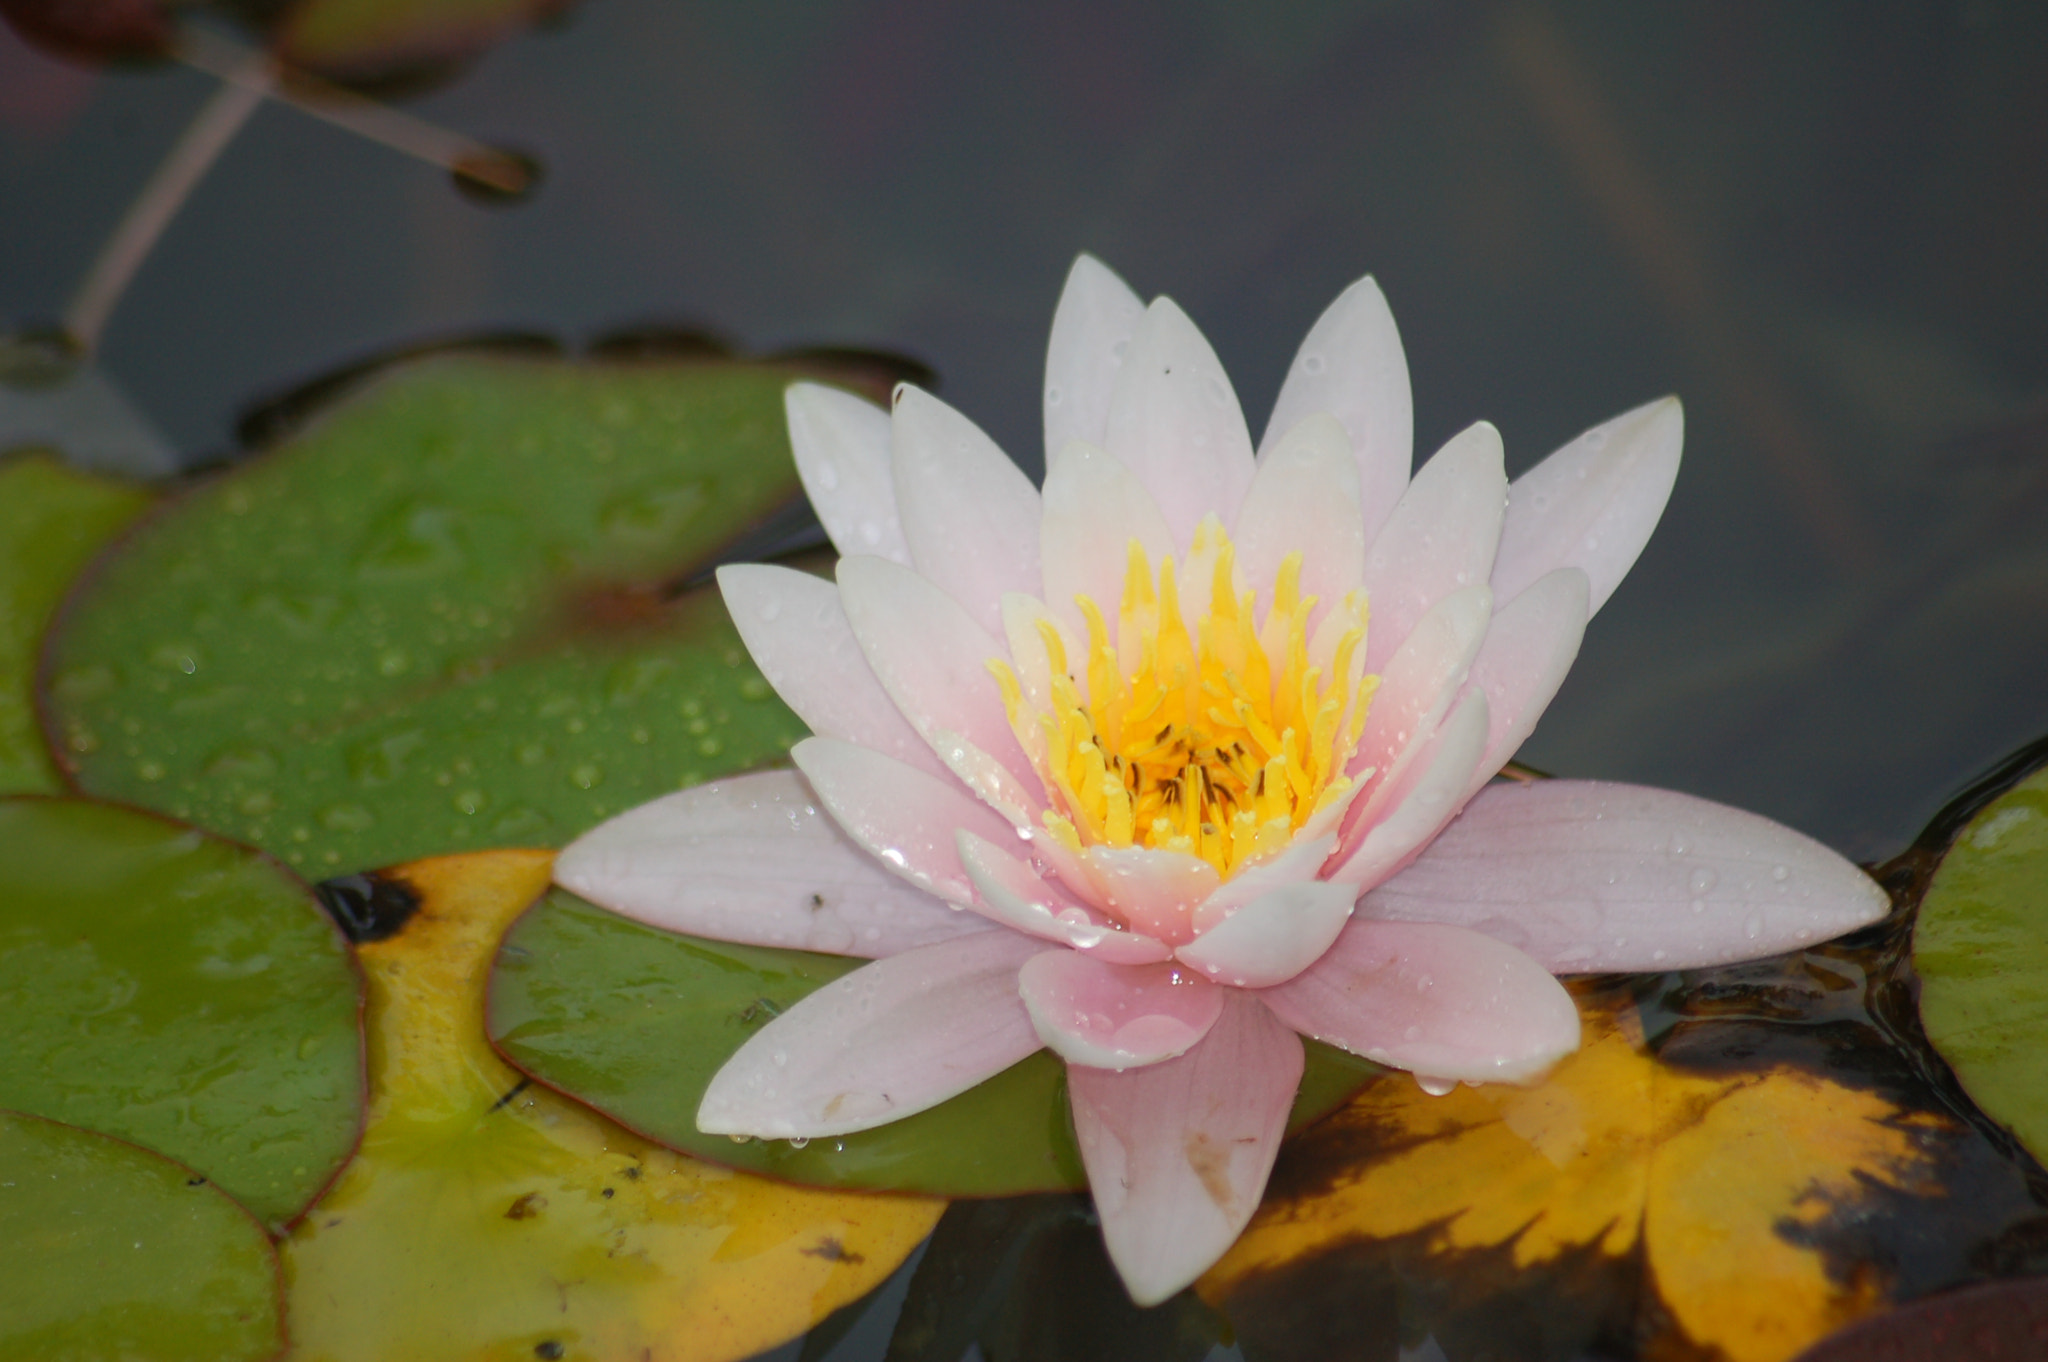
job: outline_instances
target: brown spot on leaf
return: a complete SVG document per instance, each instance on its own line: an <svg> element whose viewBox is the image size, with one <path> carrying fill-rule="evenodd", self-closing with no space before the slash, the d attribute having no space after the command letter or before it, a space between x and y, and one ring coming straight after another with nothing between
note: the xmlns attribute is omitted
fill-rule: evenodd
<svg viewBox="0 0 2048 1362"><path fill-rule="evenodd" d="M515 1199L505 1213L505 1218L513 1220L524 1220L537 1217L547 1204L546 1198L537 1192L529 1192Z"/></svg>
<svg viewBox="0 0 2048 1362"><path fill-rule="evenodd" d="M839 1239L831 1236L823 1236L816 1246L799 1250L803 1254L822 1258L834 1262L857 1264L863 1261L863 1256L847 1249Z"/></svg>

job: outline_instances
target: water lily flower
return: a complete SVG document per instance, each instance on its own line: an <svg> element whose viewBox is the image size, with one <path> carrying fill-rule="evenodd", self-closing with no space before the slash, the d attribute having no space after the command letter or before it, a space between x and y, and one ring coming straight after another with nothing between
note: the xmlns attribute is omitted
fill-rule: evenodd
<svg viewBox="0 0 2048 1362"><path fill-rule="evenodd" d="M856 1132L934 1106L1046 1046L1065 1060L1075 1129L1112 1260L1138 1303L1161 1301L1197 1277L1237 1237L1263 1192L1302 1070L1304 1035L1411 1072L1426 1086L1532 1080L1579 1043L1579 1017L1556 972L1666 970L1768 955L1875 921L1887 900L1870 878L1828 849L1766 819L1676 793L1589 781L1490 782L1529 734L1575 657L1586 623L1630 568L1660 515L1678 469L1683 419L1676 399L1656 401L1593 428L1508 485L1499 433L1482 421L1454 437L1411 477L1411 409L1405 358L1382 294L1369 277L1344 291L1306 336L1257 448L1211 346L1170 299L1145 305L1107 267L1084 255L1072 269L1053 322L1044 395L1047 472L1042 490L957 410L907 385L887 412L835 389L799 383L786 396L791 439L805 488L840 556L835 582L779 566L730 566L718 575L727 604L760 671L815 734L792 750L795 766L681 791L613 819L564 851L555 874L569 890L639 919L700 936L872 957L755 1033L715 1076L697 1116L704 1131L796 1140Z"/></svg>

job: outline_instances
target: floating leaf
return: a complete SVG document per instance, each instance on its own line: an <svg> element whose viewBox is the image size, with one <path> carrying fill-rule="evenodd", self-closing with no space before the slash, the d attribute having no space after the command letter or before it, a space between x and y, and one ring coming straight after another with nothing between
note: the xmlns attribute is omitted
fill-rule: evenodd
<svg viewBox="0 0 2048 1362"><path fill-rule="evenodd" d="M1067 1105L1062 1065L1043 1050L942 1105L865 1132L807 1142L755 1141L741 1144L696 1130L695 1111L712 1075L749 1035L807 994L867 962L858 959L707 941L662 931L604 911L558 888L509 931L497 962L487 1022L494 1042L520 1068L656 1140L718 1161L809 1184L989 1196L1084 1186ZM1297 1127L1339 1103L1375 1066L1327 1047L1310 1043L1308 1072L1294 1113Z"/></svg>
<svg viewBox="0 0 2048 1362"><path fill-rule="evenodd" d="M148 493L130 484L70 469L48 454L23 454L0 461L0 793L53 792L61 788L35 721L33 691L34 658L53 610L88 558L148 505Z"/></svg>
<svg viewBox="0 0 2048 1362"><path fill-rule="evenodd" d="M796 494L780 404L792 368L734 362L571 364L502 355L439 354L385 371L281 446L179 499L105 558L50 641L52 739L84 790L161 809L260 846L322 876L466 848L555 845L612 813L709 776L778 760L804 731L755 671L713 590L677 592L736 538Z"/></svg>
<svg viewBox="0 0 2048 1362"><path fill-rule="evenodd" d="M274 1357L282 1344L277 1257L268 1237L247 1211L190 1169L122 1141L32 1116L0 1111L0 1355L25 1359L147 1358L152 1362L234 1362Z"/></svg>
<svg viewBox="0 0 2048 1362"><path fill-rule="evenodd" d="M381 880L383 910L359 953L369 984L370 1118L359 1155L284 1244L296 1357L334 1362L437 1362L452 1357L619 1359L686 1356L707 1362L750 1355L790 1337L881 1283L934 1226L943 1202L800 1189L728 1171L652 1145L521 1077L495 1056L477 1023L491 953L504 926L546 886L550 861L542 852L498 852L420 862Z"/></svg>
<svg viewBox="0 0 2048 1362"><path fill-rule="evenodd" d="M1981 1230L1945 1205L1988 1151L1953 1118L1807 1066L1774 1060L1748 1023L1725 1018L1681 1028L1680 1039L1703 1038L1722 1067L1678 1066L1646 1053L1635 1005L1613 992L1586 1002L1586 1043L1535 1087L1470 1087L1432 1098L1405 1075L1387 1075L1283 1155L1264 1205L1239 1242L1197 1287L1252 1336L1327 1337L1339 1314L1333 1292L1353 1302L1379 1295L1394 1315L1399 1279L1435 1281L1431 1322L1443 1340L1496 1338L1502 1318L1514 1318L1520 1356L1557 1357L1631 1338L1649 1354L1774 1362L1887 1303L1907 1260L1886 1217L1922 1204L1958 1218L1947 1230ZM2038 1215L2018 1171L2007 1168L1987 1218ZM1971 1235L1954 1232L1938 1271L1963 1272Z"/></svg>
<svg viewBox="0 0 2048 1362"><path fill-rule="evenodd" d="M330 1179L355 1142L362 1105L358 982L346 946L301 882L265 857L138 811L84 801L18 796L0 800L0 1055L0 1104L119 1136L193 1166L268 1222L289 1220Z"/></svg>
<svg viewBox="0 0 2048 1362"><path fill-rule="evenodd" d="M2039 1158L2048 1159L2048 1067L2042 1063L2043 1036L2048 1036L2048 766L2034 771L1981 809L1951 844L1920 904L1913 937L1913 965L1920 978L1920 1011L1928 1038L1953 1069L1968 1095L1992 1118L2008 1128Z"/></svg>
<svg viewBox="0 0 2048 1362"><path fill-rule="evenodd" d="M2014 1362L2048 1355L2048 1277L2029 1277L1981 1284L1918 1301L1857 1323L1800 1354L1798 1362L1956 1362Z"/></svg>

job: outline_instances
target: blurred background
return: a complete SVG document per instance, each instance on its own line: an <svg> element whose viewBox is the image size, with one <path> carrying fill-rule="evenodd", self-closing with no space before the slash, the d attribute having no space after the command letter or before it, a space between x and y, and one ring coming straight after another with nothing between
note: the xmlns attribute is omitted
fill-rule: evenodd
<svg viewBox="0 0 2048 1362"><path fill-rule="evenodd" d="M948 0L586 0L400 102L420 118L534 156L545 177L524 202L490 208L456 193L447 175L276 104L257 110L147 260L102 336L101 366L190 462L223 456L250 403L391 346L480 331L541 330L573 342L640 322L700 327L748 349L815 343L891 349L931 365L944 394L1036 473L1042 353L1059 282L1077 250L1098 253L1144 294L1171 293L1202 325L1234 377L1255 434L1302 333L1346 282L1374 272L1400 318L1415 386L1418 459L1481 416L1502 428L1513 474L1595 421L1668 391L1687 403L1686 461L1659 535L1590 632L1579 663L1522 759L1557 774L1644 781L1732 802L1799 826L1863 860L1892 854L1971 776L2048 728L2048 6L2023 1L1639 4L1627 0L993 4ZM219 82L178 64L111 69L60 60L0 27L0 328L54 321L123 211Z"/></svg>

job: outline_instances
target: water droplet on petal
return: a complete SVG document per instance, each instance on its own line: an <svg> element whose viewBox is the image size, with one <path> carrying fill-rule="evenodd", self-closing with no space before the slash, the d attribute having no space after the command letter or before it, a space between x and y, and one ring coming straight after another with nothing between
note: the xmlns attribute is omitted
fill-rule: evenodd
<svg viewBox="0 0 2048 1362"><path fill-rule="evenodd" d="M1324 356L1318 353L1312 353L1303 356L1302 367L1305 373L1312 376L1322 375L1327 367L1327 362Z"/></svg>
<svg viewBox="0 0 2048 1362"><path fill-rule="evenodd" d="M1705 895L1714 887L1718 879L1717 872L1703 867L1692 872L1689 883L1690 892L1694 895Z"/></svg>
<svg viewBox="0 0 2048 1362"><path fill-rule="evenodd" d="M1745 920L1744 927L1745 936L1751 940L1755 940L1761 935L1764 923L1760 912L1751 912Z"/></svg>
<svg viewBox="0 0 2048 1362"><path fill-rule="evenodd" d="M1456 1088L1458 1079L1450 1078L1441 1078L1416 1074L1415 1079L1419 1087L1427 1094L1439 1097L1447 1095Z"/></svg>

